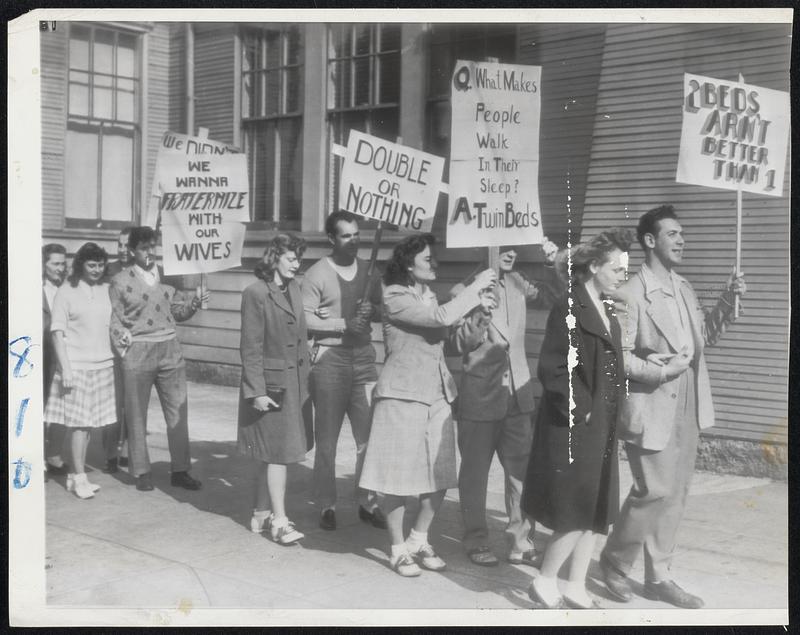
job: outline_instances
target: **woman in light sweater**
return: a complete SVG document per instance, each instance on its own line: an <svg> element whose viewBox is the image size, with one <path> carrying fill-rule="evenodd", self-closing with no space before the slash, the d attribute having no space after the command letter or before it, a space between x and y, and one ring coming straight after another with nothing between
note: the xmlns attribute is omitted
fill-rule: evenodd
<svg viewBox="0 0 800 635"><path fill-rule="evenodd" d="M85 458L91 429L117 423L113 360L109 334L111 307L107 283L102 282L108 254L95 243L86 243L77 252L67 284L61 286L55 297L52 313L51 334L59 368L54 375L43 420L64 425L69 431L72 470L67 479L67 488L82 499L91 498L100 487L88 481L85 471Z"/></svg>

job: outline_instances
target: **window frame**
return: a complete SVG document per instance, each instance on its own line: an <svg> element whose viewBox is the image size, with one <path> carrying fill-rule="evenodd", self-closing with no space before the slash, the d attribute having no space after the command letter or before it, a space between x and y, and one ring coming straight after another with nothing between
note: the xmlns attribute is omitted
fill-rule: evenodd
<svg viewBox="0 0 800 635"><path fill-rule="evenodd" d="M240 127L242 135L242 147L247 157L248 175L251 190L250 219L248 225L257 228L278 228L296 230L301 229L303 201L302 191L292 218L281 218L281 196L282 192L280 152L281 147L280 122L292 120L298 121L299 138L298 143L302 163L305 159L303 155L303 139L306 133L305 128L304 106L306 98L306 76L305 49L307 44L305 24L282 24L278 30L280 41L280 62L271 66L266 51L266 32L271 29L265 26L242 25L238 33L241 42L240 113ZM256 164L257 156L250 146L252 138L257 136L261 131L272 136L272 147L277 148L275 164L273 168L273 190L271 194L271 217L255 218L256 208L255 186L257 175ZM280 85L277 112L267 114L266 103L267 78L268 73L278 73ZM260 43L259 58L267 64L246 71L244 63L248 54L248 40L254 36ZM255 98L262 112L252 116L245 112L246 80L250 78L255 91L261 93ZM288 110L288 97L289 73L294 70L299 71L297 80L300 92L296 110ZM296 62L290 62L288 36L291 28L297 28L300 35L299 52ZM252 109L252 101L248 101L247 107Z"/></svg>
<svg viewBox="0 0 800 635"><path fill-rule="evenodd" d="M146 30L128 29L121 26L90 22L69 23L66 41L65 114L65 138L64 155L66 159L67 147L66 134L70 131L89 133L97 136L96 214L94 218L78 218L68 216L66 194L63 201L63 212L64 226L68 228L119 229L133 224L139 216L141 201L140 183L141 175L144 73L143 53ZM131 164L131 216L126 220L103 218L103 139L110 134L132 139ZM111 77L112 109L111 118L95 116L93 111L95 76ZM98 31L113 34L111 73L95 71L94 50L95 35ZM71 85L79 83L72 81L72 71L84 73L88 76L87 86L87 111L85 115L71 113ZM72 67L71 44L75 26L89 31L87 66L85 70ZM119 40L120 34L132 38L135 46L133 54L133 76L119 75L117 71ZM119 92L133 92L133 121L116 119L118 104L117 96ZM118 79L134 82L132 91L118 88Z"/></svg>

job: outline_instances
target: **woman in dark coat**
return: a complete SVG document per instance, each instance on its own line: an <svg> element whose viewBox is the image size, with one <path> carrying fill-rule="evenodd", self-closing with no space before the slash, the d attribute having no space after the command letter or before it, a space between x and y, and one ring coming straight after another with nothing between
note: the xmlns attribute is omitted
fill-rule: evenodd
<svg viewBox="0 0 800 635"><path fill-rule="evenodd" d="M630 239L627 234L616 230L604 232L573 249L570 265L572 280L569 292L555 306L549 315L537 373L545 391L539 409L521 506L531 517L553 530L538 577L532 583L529 592L533 600L554 609L563 602L573 608L590 608L596 605L586 591L585 580L597 533L606 534L619 508L616 419L625 388L619 325L608 300L624 280ZM557 575L564 562L571 556L569 580L563 599L557 585ZM570 395L574 403L570 413Z"/></svg>
<svg viewBox="0 0 800 635"><path fill-rule="evenodd" d="M242 298L241 342L242 376L239 407L238 448L240 452L259 461L255 479L255 506L250 528L255 532L269 530L272 539L282 545L291 545L304 537L288 519L285 509L287 464L304 461L307 450L307 441L301 408L308 398L309 355L306 326L300 289L295 277L306 245L302 238L288 234L278 234L266 248L263 259L254 272L259 279L244 290Z"/></svg>

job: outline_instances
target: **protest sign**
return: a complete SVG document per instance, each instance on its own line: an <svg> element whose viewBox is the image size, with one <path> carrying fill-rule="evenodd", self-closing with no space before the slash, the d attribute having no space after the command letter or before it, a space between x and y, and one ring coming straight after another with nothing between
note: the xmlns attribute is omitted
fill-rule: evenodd
<svg viewBox="0 0 800 635"><path fill-rule="evenodd" d="M146 223L156 227L159 217L162 230L163 260L164 271L169 275L208 273L226 269L240 265L245 232L244 222L249 221L249 188L245 155L228 145L205 138L169 132L163 135L159 151Z"/></svg>
<svg viewBox="0 0 800 635"><path fill-rule="evenodd" d="M727 81L685 73L684 79L682 131L676 181L683 183L776 196L782 196L790 123L790 105L788 93L734 81Z"/></svg>
<svg viewBox="0 0 800 635"><path fill-rule="evenodd" d="M447 228L447 247L495 246L509 244L539 244L544 241L538 193L539 127L541 104L541 67L458 60L456 64L451 86L451 102L452 108L449 204Z"/></svg>
<svg viewBox="0 0 800 635"><path fill-rule="evenodd" d="M443 158L351 129L344 157L344 164L340 183L338 204L339 208L366 218L417 231L430 231L437 204L444 164Z"/></svg>

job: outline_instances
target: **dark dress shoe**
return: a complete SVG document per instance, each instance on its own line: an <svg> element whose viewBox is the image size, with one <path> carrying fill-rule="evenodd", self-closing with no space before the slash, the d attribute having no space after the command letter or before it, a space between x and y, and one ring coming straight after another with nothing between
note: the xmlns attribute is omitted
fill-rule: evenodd
<svg viewBox="0 0 800 635"><path fill-rule="evenodd" d="M330 531L335 530L337 526L335 513L335 509L327 509L322 512L320 519L319 526L324 530Z"/></svg>
<svg viewBox="0 0 800 635"><path fill-rule="evenodd" d="M607 590L610 596L615 600L621 602L631 602L633 595L627 576L620 572L612 565L603 559L601 559L600 564Z"/></svg>
<svg viewBox="0 0 800 635"><path fill-rule="evenodd" d="M119 472L118 463L118 458L111 458L106 461L106 464L102 471L108 474L113 474Z"/></svg>
<svg viewBox="0 0 800 635"><path fill-rule="evenodd" d="M64 463L60 466L56 466L46 462L46 469L49 476L66 475L69 471L69 467L67 463Z"/></svg>
<svg viewBox="0 0 800 635"><path fill-rule="evenodd" d="M196 491L202 489L202 483L198 480L190 476L188 472L183 471L181 472L175 472L171 474L171 485L175 487L180 487L184 489Z"/></svg>
<svg viewBox="0 0 800 635"><path fill-rule="evenodd" d="M376 506L371 512L362 506L359 506L358 515L361 521L371 524L374 528L387 529L387 522L385 516L380 508Z"/></svg>
<svg viewBox="0 0 800 635"><path fill-rule="evenodd" d="M136 484L136 489L140 491L151 491L155 488L152 482L152 478L150 473L145 473L137 477Z"/></svg>
<svg viewBox="0 0 800 635"><path fill-rule="evenodd" d="M650 599L665 602L684 609L698 609L703 607L704 603L702 599L683 590L674 581L671 580L658 583L650 582L645 582L644 592L644 596Z"/></svg>

